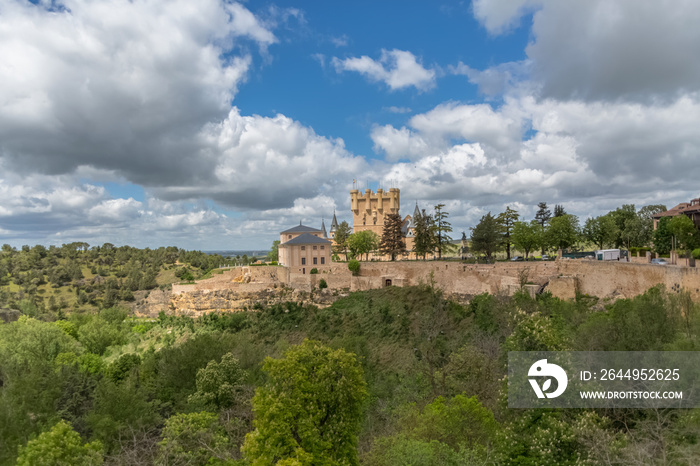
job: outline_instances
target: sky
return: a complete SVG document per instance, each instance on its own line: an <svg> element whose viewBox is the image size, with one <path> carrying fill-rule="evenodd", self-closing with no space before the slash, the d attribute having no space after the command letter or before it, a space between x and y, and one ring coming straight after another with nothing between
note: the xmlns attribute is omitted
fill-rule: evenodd
<svg viewBox="0 0 700 466"><path fill-rule="evenodd" d="M157 248L163 245L202 250L267 249L283 230L299 223L316 227L336 216L351 223L349 190L399 187L403 215L444 203L457 239L489 212L496 214L510 206L526 220L533 219L539 201L560 205L583 220L627 204L672 206L700 196L700 3L696 0L583 0L363 1L343 2L176 0L0 0L0 243L58 245L74 241Z"/></svg>

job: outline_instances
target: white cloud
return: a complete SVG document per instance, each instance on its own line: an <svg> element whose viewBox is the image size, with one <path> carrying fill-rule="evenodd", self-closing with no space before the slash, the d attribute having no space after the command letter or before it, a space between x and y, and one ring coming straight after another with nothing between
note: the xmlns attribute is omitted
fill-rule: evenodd
<svg viewBox="0 0 700 466"><path fill-rule="evenodd" d="M235 53L241 40L252 40L264 47L276 41L275 36L241 5L211 0L196 2L176 0L93 2L81 0L66 0L64 10L53 11L32 3L3 1L0 5L0 57L0 148L0 153L13 169L30 172L69 173L81 166L114 171L134 182L148 185L202 179L210 172L211 162L204 160L194 161L192 155L198 149L192 142L204 123L225 118L238 86L245 78L252 59L248 53Z"/></svg>
<svg viewBox="0 0 700 466"><path fill-rule="evenodd" d="M649 102L660 97L671 101L686 92L700 90L700 61L694 59L700 46L700 2L690 0L641 2L636 0L591 0L575 2L555 0L475 0L474 14L490 32L497 33L502 32L518 21L523 14L536 10L533 16L531 41L526 50L531 66L532 77L540 85L543 96L561 99L610 100L622 99Z"/></svg>
<svg viewBox="0 0 700 466"><path fill-rule="evenodd" d="M392 91L412 87L424 91L435 87L436 73L433 69L425 69L411 52L394 49L390 51L383 49L379 61L366 56L347 58L342 60L334 56L332 60L337 72L348 71L355 71L366 76L370 80L374 82L384 82Z"/></svg>

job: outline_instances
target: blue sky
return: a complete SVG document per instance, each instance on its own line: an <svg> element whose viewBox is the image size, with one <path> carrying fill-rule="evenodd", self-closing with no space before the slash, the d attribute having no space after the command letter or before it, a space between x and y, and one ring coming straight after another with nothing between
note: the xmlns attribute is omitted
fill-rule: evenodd
<svg viewBox="0 0 700 466"><path fill-rule="evenodd" d="M79 241L153 247L169 245L202 250L265 248L286 228L300 221L316 227L336 211L340 219L350 219L348 192L354 179L371 186L397 186L402 190L402 214L411 214L415 202L426 208L445 203L457 237L476 224L484 214L513 207L528 221L540 201L561 205L583 219L624 205L675 204L698 196L700 128L700 3L690 0L668 2L629 0L475 0L471 2L293 2L157 0L92 2L86 0L0 1L0 242L14 245Z"/></svg>

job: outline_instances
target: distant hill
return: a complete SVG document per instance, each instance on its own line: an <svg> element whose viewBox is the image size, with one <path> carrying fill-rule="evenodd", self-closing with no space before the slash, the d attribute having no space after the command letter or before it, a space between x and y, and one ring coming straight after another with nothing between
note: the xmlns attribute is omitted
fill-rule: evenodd
<svg viewBox="0 0 700 466"><path fill-rule="evenodd" d="M245 255L249 257L256 257L258 258L267 256L269 250L213 250L211 251L202 251L206 254L210 255L214 255L218 254L224 257L232 257L241 256Z"/></svg>

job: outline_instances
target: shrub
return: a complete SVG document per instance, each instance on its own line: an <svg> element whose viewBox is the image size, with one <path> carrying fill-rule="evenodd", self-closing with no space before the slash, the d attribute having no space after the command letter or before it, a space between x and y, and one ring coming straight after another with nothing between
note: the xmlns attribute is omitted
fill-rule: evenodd
<svg viewBox="0 0 700 466"><path fill-rule="evenodd" d="M314 267L314 268L311 269L310 274L318 274L318 269Z"/></svg>
<svg viewBox="0 0 700 466"><path fill-rule="evenodd" d="M321 279L319 282L319 289L322 290L327 288L328 286L326 281L324 280L326 279Z"/></svg>
<svg viewBox="0 0 700 466"><path fill-rule="evenodd" d="M700 260L700 248L699 248L692 251L692 257L696 259Z"/></svg>
<svg viewBox="0 0 700 466"><path fill-rule="evenodd" d="M354 275L358 275L360 270L360 264L358 260L354 259L348 262L348 268L352 273Z"/></svg>

